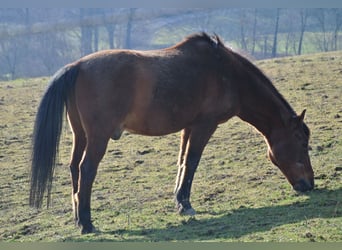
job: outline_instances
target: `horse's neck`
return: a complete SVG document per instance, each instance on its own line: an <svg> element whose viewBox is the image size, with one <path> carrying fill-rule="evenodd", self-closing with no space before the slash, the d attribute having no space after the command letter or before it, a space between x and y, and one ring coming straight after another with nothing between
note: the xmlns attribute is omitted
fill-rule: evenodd
<svg viewBox="0 0 342 250"><path fill-rule="evenodd" d="M232 65L236 65L234 71L236 72L235 76L236 86L238 90L240 103L239 113L236 115L253 126L263 134L268 140L273 130L279 128L283 128L287 120L288 119L295 114L291 107L275 88L271 82L258 68L246 59L233 52L229 53L232 62L238 62L237 64L232 63Z"/></svg>
<svg viewBox="0 0 342 250"><path fill-rule="evenodd" d="M238 117L252 125L266 137L269 142L272 130L284 127L284 120L291 116L291 111L280 101L276 99L279 97L272 95L272 92L260 94L259 96L257 91L256 93L249 94L247 98L240 97L241 103L240 111Z"/></svg>

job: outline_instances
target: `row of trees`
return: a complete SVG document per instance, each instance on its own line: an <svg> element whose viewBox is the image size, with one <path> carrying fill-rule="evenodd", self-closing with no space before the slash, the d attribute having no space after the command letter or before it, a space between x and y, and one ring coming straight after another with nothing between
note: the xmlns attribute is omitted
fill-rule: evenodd
<svg viewBox="0 0 342 250"><path fill-rule="evenodd" d="M326 52L332 50L336 50L341 49L341 36L338 35L341 30L342 20L342 9L298 9L296 10L276 9L274 16L274 25L273 42L271 45L271 56L275 58L278 54L278 36L281 32L282 47L283 45L282 53L300 55L303 51L304 34L308 31L317 35L311 38L318 40L311 43L311 46L316 46L315 50ZM262 51L267 53L267 39L272 38L272 33L260 34L260 32L257 36L258 13L258 9L254 9L253 11L240 10L240 35L241 39L240 44L243 50L249 51L254 55L257 41L262 37L264 40L264 47ZM250 35L246 35L245 31L248 27L252 27ZM252 38L250 44L247 40Z"/></svg>
<svg viewBox="0 0 342 250"><path fill-rule="evenodd" d="M230 45L252 55L256 58L263 58L287 55L299 55L303 53L322 51L338 50L342 49L341 27L342 23L342 9L181 9L36 9L0 9L0 78L5 79L49 75L55 72L61 66L82 56L103 49L125 48L144 49L150 49L166 47L179 41L191 33L201 31L214 32L218 34Z"/></svg>

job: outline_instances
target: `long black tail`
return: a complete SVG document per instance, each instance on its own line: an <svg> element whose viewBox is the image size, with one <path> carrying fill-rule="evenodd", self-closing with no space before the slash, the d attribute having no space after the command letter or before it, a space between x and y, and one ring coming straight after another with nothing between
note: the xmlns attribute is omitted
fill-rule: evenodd
<svg viewBox="0 0 342 250"><path fill-rule="evenodd" d="M56 161L56 157L58 154L59 141L64 118L64 112L68 96L74 88L78 73L79 68L78 64L65 66L54 75L50 82L49 86L40 103L37 114L34 127L32 156L31 175L31 185L29 201L30 205L38 208L41 207L44 193L47 189L47 206L49 206L53 175Z"/></svg>

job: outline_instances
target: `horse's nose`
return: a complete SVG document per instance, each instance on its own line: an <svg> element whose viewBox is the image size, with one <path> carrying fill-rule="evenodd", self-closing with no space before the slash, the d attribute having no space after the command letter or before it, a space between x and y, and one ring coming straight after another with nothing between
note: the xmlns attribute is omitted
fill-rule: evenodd
<svg viewBox="0 0 342 250"><path fill-rule="evenodd" d="M312 179L313 180L308 180L300 179L298 183L293 186L293 187L296 191L303 192L309 191L313 189L314 187L314 180Z"/></svg>

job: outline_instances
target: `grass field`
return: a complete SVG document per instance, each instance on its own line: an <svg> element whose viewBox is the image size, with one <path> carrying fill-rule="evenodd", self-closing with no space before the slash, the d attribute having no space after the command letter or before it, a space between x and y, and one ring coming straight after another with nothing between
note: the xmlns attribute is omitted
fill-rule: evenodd
<svg viewBox="0 0 342 250"><path fill-rule="evenodd" d="M99 233L87 235L80 235L79 229L74 226L71 205L71 188L68 164L72 142L70 130L66 124L61 140L60 153L60 164L56 167L52 196L52 208L39 211L28 206L30 149L33 122L40 99L47 83L48 78L24 79L0 83L0 241L254 241L269 242L342 241L342 52L335 52L261 61L255 62L272 79L279 90L298 113L307 108L306 122L312 132L310 156L315 173L316 190L303 195L296 193L280 172L266 157L266 145L260 135L250 126L235 118L220 126L208 144L195 177L192 193L192 204L197 211L196 217L182 217L176 214L173 199L173 190L177 169L176 164L178 151L179 133L163 137L144 137L125 133L119 141L111 141L105 156L101 163L92 194L92 216Z"/></svg>

